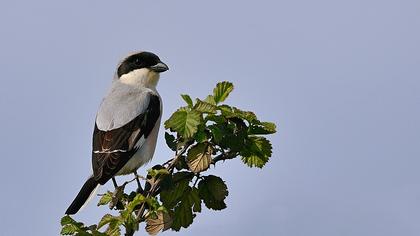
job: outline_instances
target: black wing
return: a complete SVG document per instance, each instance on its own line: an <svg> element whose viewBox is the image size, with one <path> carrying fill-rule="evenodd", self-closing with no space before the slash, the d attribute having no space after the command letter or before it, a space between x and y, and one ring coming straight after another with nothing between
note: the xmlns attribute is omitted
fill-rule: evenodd
<svg viewBox="0 0 420 236"><path fill-rule="evenodd" d="M93 135L93 144L92 163L95 180L101 184L105 184L110 179L124 166L137 150L135 145L141 137L147 138L154 127L160 116L160 98L156 95L150 94L149 104L145 111L125 125L119 128L107 131L99 130L96 124Z"/></svg>

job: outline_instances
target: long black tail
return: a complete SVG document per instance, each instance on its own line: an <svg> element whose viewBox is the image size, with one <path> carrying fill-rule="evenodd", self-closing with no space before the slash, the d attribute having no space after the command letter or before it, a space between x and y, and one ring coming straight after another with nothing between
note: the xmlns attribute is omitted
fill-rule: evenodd
<svg viewBox="0 0 420 236"><path fill-rule="evenodd" d="M76 214L80 209L86 202L94 191L98 185L97 181L95 180L93 176L92 175L85 183L82 187L78 194L66 211L65 214L72 215L72 214Z"/></svg>

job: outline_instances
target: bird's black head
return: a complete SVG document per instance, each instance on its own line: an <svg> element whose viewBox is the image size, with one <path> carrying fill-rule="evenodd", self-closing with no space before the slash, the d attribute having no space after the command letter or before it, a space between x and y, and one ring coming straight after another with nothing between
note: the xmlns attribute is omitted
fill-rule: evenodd
<svg viewBox="0 0 420 236"><path fill-rule="evenodd" d="M168 66L160 60L158 56L150 52L141 52L139 53L133 54L124 59L117 69L117 74L119 78L123 75L128 73L134 70L145 68L147 68L158 73L168 70Z"/></svg>

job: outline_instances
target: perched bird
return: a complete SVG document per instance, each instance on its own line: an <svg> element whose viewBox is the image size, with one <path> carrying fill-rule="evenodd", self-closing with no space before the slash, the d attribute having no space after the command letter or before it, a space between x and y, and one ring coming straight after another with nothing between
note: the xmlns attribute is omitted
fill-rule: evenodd
<svg viewBox="0 0 420 236"><path fill-rule="evenodd" d="M156 142L162 114L162 102L156 88L161 72L168 71L168 66L160 60L158 56L149 52L141 52L128 55L118 66L110 90L103 100L97 113L93 136L92 164L93 174L85 183L76 197L66 211L66 214L75 214L88 200L92 196L99 185L103 185L112 178L116 185L114 176L135 173L139 167L151 160L155 150Z"/></svg>

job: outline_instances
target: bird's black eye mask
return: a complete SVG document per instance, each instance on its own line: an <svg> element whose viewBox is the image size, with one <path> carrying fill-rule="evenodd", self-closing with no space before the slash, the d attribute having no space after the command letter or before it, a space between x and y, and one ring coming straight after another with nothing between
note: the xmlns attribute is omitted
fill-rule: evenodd
<svg viewBox="0 0 420 236"><path fill-rule="evenodd" d="M117 73L119 79L121 76L130 72L137 69L148 68L155 65L160 62L161 62L159 58L159 57L152 53L148 52L140 52L142 53L135 54L128 57L124 60L118 68Z"/></svg>

